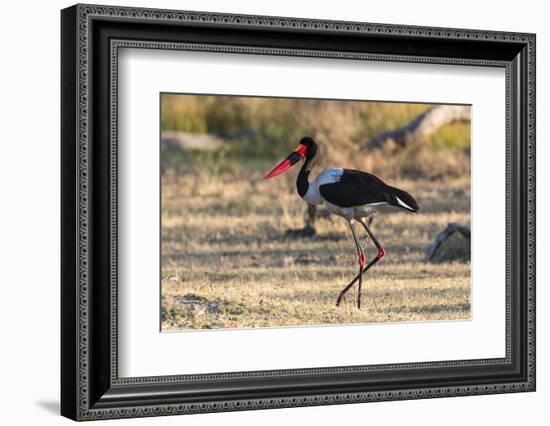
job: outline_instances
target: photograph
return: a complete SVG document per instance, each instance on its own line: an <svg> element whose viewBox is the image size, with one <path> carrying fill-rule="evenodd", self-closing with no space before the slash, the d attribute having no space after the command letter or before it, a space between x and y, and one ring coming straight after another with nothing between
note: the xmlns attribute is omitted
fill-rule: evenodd
<svg viewBox="0 0 550 426"><path fill-rule="evenodd" d="M211 329L239 329L433 321L472 320L472 292L470 247L471 165L471 105L399 102L376 100L320 99L242 96L227 94L160 93L160 214L161 218L160 329L165 332Z"/></svg>
<svg viewBox="0 0 550 426"><path fill-rule="evenodd" d="M396 404L418 410L393 421L423 420L426 403L440 406L438 419L450 413L475 413L477 408L497 414L499 423L521 419L539 402L537 350L536 234L536 87L538 46L544 45L543 16L521 21L522 9L496 15L492 6L473 15L467 6L447 13L415 7L400 14L391 6L386 15L367 9L348 14L341 6L331 11L219 8L179 10L136 6L63 5L60 25L47 25L61 59L51 71L56 83L39 87L60 89L60 115L45 121L60 134L61 149L52 149L54 160L39 160L57 173L57 225L60 244L56 265L61 289L45 306L58 306L56 350L41 368L52 376L61 416L77 421L201 414L248 416L255 425L275 409L320 406L343 413L347 405L368 403L384 422ZM499 403L520 399L528 402L518 410L494 409ZM45 191L22 191L19 183L10 186L25 200ZM37 185L36 174L13 172ZM38 404L52 406L52 397Z"/></svg>

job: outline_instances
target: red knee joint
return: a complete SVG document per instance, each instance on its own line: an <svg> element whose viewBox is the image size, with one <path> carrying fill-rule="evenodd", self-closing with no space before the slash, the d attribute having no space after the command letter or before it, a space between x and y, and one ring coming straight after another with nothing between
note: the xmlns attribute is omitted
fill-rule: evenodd
<svg viewBox="0 0 550 426"><path fill-rule="evenodd" d="M382 259L386 254L386 253L383 247L380 246L378 249L377 259L378 257L378 259Z"/></svg>
<svg viewBox="0 0 550 426"><path fill-rule="evenodd" d="M359 264L362 268L364 266L366 262L366 258L364 253L362 252L360 252L359 257Z"/></svg>

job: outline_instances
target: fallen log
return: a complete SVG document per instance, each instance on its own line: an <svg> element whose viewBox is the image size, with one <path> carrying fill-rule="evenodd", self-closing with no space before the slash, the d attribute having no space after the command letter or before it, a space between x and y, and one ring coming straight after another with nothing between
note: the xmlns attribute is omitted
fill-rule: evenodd
<svg viewBox="0 0 550 426"><path fill-rule="evenodd" d="M469 106L446 105L440 105L429 108L426 112L421 114L403 127L382 133L371 140L367 146L372 149L379 149L387 146L402 147L420 142L439 128L449 123L470 121L471 115Z"/></svg>

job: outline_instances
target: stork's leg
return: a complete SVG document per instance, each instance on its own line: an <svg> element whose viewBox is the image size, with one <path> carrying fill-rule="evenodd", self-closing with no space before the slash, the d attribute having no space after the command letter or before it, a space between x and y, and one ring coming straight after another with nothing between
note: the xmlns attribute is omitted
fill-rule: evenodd
<svg viewBox="0 0 550 426"><path fill-rule="evenodd" d="M363 251L365 254L366 256L367 252L367 246L369 242L370 238L367 234L363 246ZM375 216L369 216L367 220L367 225L370 227L373 221L374 217Z"/></svg>
<svg viewBox="0 0 550 426"><path fill-rule="evenodd" d="M363 218L360 222L363 226L371 239L374 243L378 251L377 255L373 260L379 261L381 259L385 256L385 251L381 244L379 242L375 237L369 227L371 222L367 224Z"/></svg>
<svg viewBox="0 0 550 426"><path fill-rule="evenodd" d="M342 290L337 299L336 306L340 304L345 295L354 284L359 280L359 282L362 283L362 275L366 272L380 260L385 256L385 250L378 241L370 230L367 224L364 219L360 220L360 221L363 226L371 239L375 245L378 251L376 257L369 262L353 280ZM359 301L360 299L360 294L361 284L359 286Z"/></svg>
<svg viewBox="0 0 550 426"><path fill-rule="evenodd" d="M358 290L359 290L358 295L357 304L360 309L361 294L362 278L363 268L365 264L365 256L362 248L358 240L356 235L355 228L351 219L349 222L352 233L356 247L358 258L359 268L358 281L359 279ZM351 285L343 290L338 297L337 302L337 306L338 306L351 286Z"/></svg>
<svg viewBox="0 0 550 426"><path fill-rule="evenodd" d="M366 256L367 252L367 247L370 240L370 237L367 235L362 246L363 247L363 251L365 254ZM367 220L366 218L367 224L370 227L373 221L374 217L375 216L369 216Z"/></svg>

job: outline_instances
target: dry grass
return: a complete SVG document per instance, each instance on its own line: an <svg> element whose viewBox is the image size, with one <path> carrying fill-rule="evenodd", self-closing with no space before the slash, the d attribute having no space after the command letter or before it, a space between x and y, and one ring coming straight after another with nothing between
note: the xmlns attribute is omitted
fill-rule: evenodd
<svg viewBox="0 0 550 426"><path fill-rule="evenodd" d="M305 204L295 192L292 172L271 181L261 181L261 174L214 176L168 171L163 174L162 190L162 329L268 327L303 325L400 321L470 319L470 262L424 263L424 251L439 231L452 221L469 223L469 181L464 178L433 181L428 180L388 182L413 192L421 207L421 212L415 215L402 213L377 217L373 225L373 231L387 250L387 257L367 274L363 287L362 309L356 309L354 290L350 291L347 302L338 308L334 305L340 289L358 272L353 244L346 222L338 217L318 221L316 237L295 239L285 236L285 230L302 227ZM369 242L366 257L374 256L375 251Z"/></svg>

